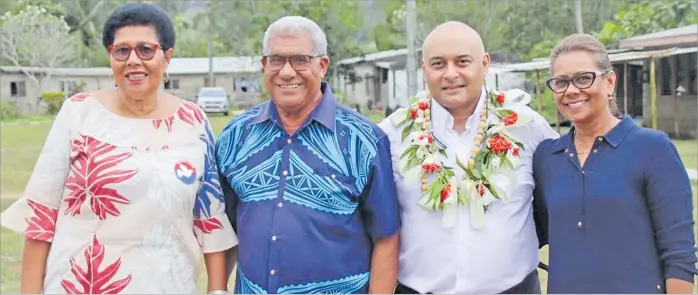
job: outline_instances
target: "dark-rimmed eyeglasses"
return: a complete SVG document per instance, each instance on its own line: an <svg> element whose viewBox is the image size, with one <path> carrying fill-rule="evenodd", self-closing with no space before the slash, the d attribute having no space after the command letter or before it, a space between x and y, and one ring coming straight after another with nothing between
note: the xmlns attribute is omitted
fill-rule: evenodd
<svg viewBox="0 0 698 295"><path fill-rule="evenodd" d="M289 56L277 55L267 55L263 57L266 61L266 68L270 70L279 70L284 67L287 62L289 62L292 68L297 71L302 71L306 70L310 68L311 62L314 58L320 57L322 56L302 55L293 55Z"/></svg>
<svg viewBox="0 0 698 295"><path fill-rule="evenodd" d="M108 47L108 50L111 56L117 61L125 61L129 59L131 52L135 52L138 58L143 61L147 61L152 59L155 55L160 45L156 44L148 43L142 43L133 47L126 45L122 44L116 45L113 44Z"/></svg>
<svg viewBox="0 0 698 295"><path fill-rule="evenodd" d="M553 92L558 93L562 93L566 92L570 84L573 84L576 88L581 89L586 89L592 86L596 79L597 75L604 75L609 72L604 72L600 73L594 72L588 71L590 72L583 72L569 78L554 78L547 80L546 84Z"/></svg>

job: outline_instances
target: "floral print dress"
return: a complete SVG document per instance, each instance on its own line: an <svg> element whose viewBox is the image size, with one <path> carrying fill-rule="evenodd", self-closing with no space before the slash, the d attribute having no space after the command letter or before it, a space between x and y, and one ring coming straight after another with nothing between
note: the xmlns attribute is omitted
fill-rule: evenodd
<svg viewBox="0 0 698 295"><path fill-rule="evenodd" d="M52 126L23 196L4 212L0 218L2 225L29 238L52 243L47 260L43 293L96 294L113 293L195 293L202 253L223 251L237 245L237 238L225 213L225 206L216 168L214 138L206 116L195 104L183 100L176 114L157 120L119 117L89 93L81 93L65 101Z"/></svg>

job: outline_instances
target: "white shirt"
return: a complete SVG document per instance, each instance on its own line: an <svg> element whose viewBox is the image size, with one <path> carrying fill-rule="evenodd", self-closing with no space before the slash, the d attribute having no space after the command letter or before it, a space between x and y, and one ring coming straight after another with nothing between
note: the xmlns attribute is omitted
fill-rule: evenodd
<svg viewBox="0 0 698 295"><path fill-rule="evenodd" d="M516 171L518 183L513 185L506 201L497 199L490 204L485 214L484 227L479 230L472 227L467 206L459 205L455 226L448 228L441 227L442 210L430 212L417 205L422 193L419 181L407 183L399 172L398 159L408 144L401 141L401 130L392 126L388 118L379 125L390 138L395 179L397 186L402 221L398 281L403 284L421 293L500 293L518 284L529 274L536 269L539 262L538 244L532 212L532 196L534 185L532 173L532 155L539 143L547 138L555 138L559 136L539 114L535 113L532 121L512 131L516 139L525 145L520 154L522 165ZM462 162L469 159L480 119L480 114L484 108L485 89L473 114L466 122L466 131L460 135L452 129L454 119L446 109L432 99L432 134L445 145L448 159L444 159L444 165L455 167L454 171L458 179L462 179L464 173L455 163L456 155Z"/></svg>

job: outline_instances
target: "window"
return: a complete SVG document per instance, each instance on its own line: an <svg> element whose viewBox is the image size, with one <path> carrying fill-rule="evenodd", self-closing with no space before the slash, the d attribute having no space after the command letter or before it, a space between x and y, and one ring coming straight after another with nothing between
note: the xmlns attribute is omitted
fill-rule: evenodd
<svg viewBox="0 0 698 295"><path fill-rule="evenodd" d="M179 89L179 79L171 79L173 80L169 80L164 83L164 88L168 90Z"/></svg>
<svg viewBox="0 0 698 295"><path fill-rule="evenodd" d="M59 84L60 90L64 92L69 97L77 93L78 89L77 82L73 80L62 80L64 81L59 81Z"/></svg>
<svg viewBox="0 0 698 295"><path fill-rule="evenodd" d="M11 82L10 84L10 88L11 96L14 97L25 97L26 95L26 82L22 81L18 82Z"/></svg>

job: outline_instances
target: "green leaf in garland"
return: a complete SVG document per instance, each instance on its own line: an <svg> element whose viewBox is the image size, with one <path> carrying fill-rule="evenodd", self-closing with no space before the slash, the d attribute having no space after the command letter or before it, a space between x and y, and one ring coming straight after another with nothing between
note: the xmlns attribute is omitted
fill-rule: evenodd
<svg viewBox="0 0 698 295"><path fill-rule="evenodd" d="M464 164L460 161L458 157L456 157L456 162L457 164L461 169L465 171L468 170Z"/></svg>
<svg viewBox="0 0 698 295"><path fill-rule="evenodd" d="M407 156L412 156L410 155L416 154L416 152L419 147L420 146L414 145L412 145L404 151L402 155L400 156L400 160Z"/></svg>
<svg viewBox="0 0 698 295"><path fill-rule="evenodd" d="M404 128L403 127L402 136L402 141L403 141L408 137L412 130L413 124L414 126L414 121L412 121L409 125Z"/></svg>

